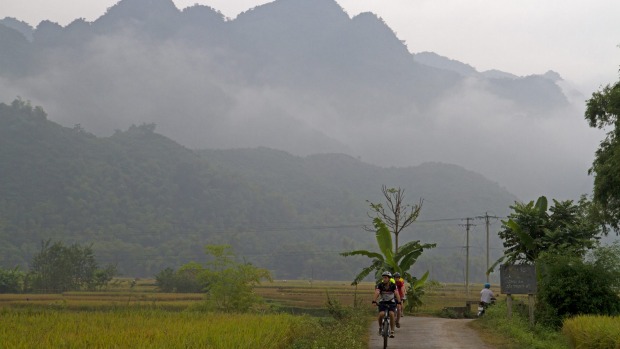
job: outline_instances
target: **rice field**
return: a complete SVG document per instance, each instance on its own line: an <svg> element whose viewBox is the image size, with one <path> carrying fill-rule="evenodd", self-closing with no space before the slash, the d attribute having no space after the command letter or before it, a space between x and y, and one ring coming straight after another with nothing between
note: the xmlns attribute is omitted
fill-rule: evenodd
<svg viewBox="0 0 620 349"><path fill-rule="evenodd" d="M67 292L60 294L0 294L0 309L8 307L15 308L47 308L75 310L107 310L121 307L140 308L148 307L182 311L202 301L205 295L198 293L158 293L153 279L138 280L131 288L131 279L119 279L107 290L96 292ZM355 287L344 281L337 281L277 280L272 283L265 283L255 288L255 292L266 300L267 305L277 310L295 309L300 312L324 309L327 297L338 300L343 306L351 306L357 303L362 305L368 304L369 309L373 309L371 302L374 291L374 283L364 282ZM467 300L477 300L482 284L470 285L469 296L462 284L446 284L434 283L427 289L423 299L424 305L415 312L419 315L439 313L444 307L455 306L464 306ZM491 287L498 293L500 287Z"/></svg>
<svg viewBox="0 0 620 349"><path fill-rule="evenodd" d="M351 306L357 302L362 305L368 304L369 309L374 309L371 303L374 292L374 283L368 282L363 282L356 287L350 286L350 282L334 281L323 281L310 283L306 281L296 280L298 281L278 281L271 284L266 284L257 288L256 292L271 303L297 309L324 307L327 293L332 298L337 299L342 305ZM438 314L444 307L464 307L467 301L479 301L479 291L483 288L483 284L471 284L468 295L463 284L452 284L434 283L429 285L423 297L424 304L414 313L415 315L426 316ZM499 294L499 286L493 284L492 289ZM503 295L497 295L497 299L504 299Z"/></svg>
<svg viewBox="0 0 620 349"><path fill-rule="evenodd" d="M3 347L10 348L249 348L287 348L304 329L304 318L290 315L275 315L237 314L233 315L195 312L172 312L161 310L126 310L83 312L70 312L62 310L5 310L0 310L0 335Z"/></svg>
<svg viewBox="0 0 620 349"><path fill-rule="evenodd" d="M611 348L620 348L620 317L587 315L581 315L565 320L563 325L562 332L567 338L572 348L604 349Z"/></svg>
<svg viewBox="0 0 620 349"><path fill-rule="evenodd" d="M374 313L374 308L371 304L374 288L374 283L363 283L354 288L349 282L333 281L282 280L264 284L256 288L255 292L266 300L262 314L231 314L211 313L200 311L204 294L158 293L153 280L117 279L107 290L96 292L66 292L62 294L0 294L0 335L2 347L13 348L269 348L289 348L293 342L297 348L313 348L312 343L301 347L296 342L315 343L326 335L325 321L300 314L328 316L326 309L327 296L338 301L343 307L358 304L368 309L368 320L362 315L362 321L353 326L349 336L333 336L326 342L336 345L335 337L357 343L357 348L363 348L367 340L366 329ZM427 290L424 306L415 313L419 315L435 314L447 306L463 306L466 300L477 299L477 291L466 294L462 285L436 284ZM335 324L336 333L342 333L341 329Z"/></svg>

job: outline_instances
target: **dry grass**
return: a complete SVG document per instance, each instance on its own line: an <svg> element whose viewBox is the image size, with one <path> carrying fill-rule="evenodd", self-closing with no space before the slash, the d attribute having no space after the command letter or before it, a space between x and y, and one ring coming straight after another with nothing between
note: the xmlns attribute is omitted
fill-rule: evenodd
<svg viewBox="0 0 620 349"><path fill-rule="evenodd" d="M184 309L203 300L204 294L166 293L158 293L153 279L116 279L106 290L95 292L66 292L62 294L0 294L0 307L59 306L69 309L104 309L116 306L156 306L171 309ZM368 304L369 310L373 308L371 302L374 291L374 283L364 282L355 287L350 285L350 281L315 281L311 283L306 280L277 280L271 283L264 283L256 288L255 292L271 304L284 308L296 308L317 309L324 308L327 300L327 294L345 306L351 306L357 302L362 305ZM463 284L447 284L431 283L423 298L424 304L414 314L421 316L433 315L439 313L444 307L457 306L464 306L467 300L477 300L479 291L483 286L476 284L470 286L470 292L468 296Z"/></svg>
<svg viewBox="0 0 620 349"><path fill-rule="evenodd" d="M182 310L204 299L204 294L166 293L158 293L152 279L137 280L134 284L132 279L117 279L105 290L94 292L65 292L61 294L0 294L0 308L24 308L49 307L56 308L60 307L71 310L88 310L107 309L122 306L138 307L148 305L172 310L176 309Z"/></svg>
<svg viewBox="0 0 620 349"><path fill-rule="evenodd" d="M327 299L327 294L329 294L330 298L338 300L342 305L351 306L357 301L362 302L366 301L370 304L374 285L370 283L361 284L357 288L348 284L350 283L331 281L316 281L311 284L306 281L276 281L270 284L265 284L255 289L256 293L267 300L284 306L306 308L323 308Z"/></svg>

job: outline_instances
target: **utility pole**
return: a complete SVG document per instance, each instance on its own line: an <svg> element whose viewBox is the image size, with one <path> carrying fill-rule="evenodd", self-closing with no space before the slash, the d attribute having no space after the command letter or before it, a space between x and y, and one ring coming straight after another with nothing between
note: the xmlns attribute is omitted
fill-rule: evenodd
<svg viewBox="0 0 620 349"><path fill-rule="evenodd" d="M475 226L469 222L474 218L465 218L466 220L466 225L465 223L466 229L466 272L465 283L466 293L469 297L470 288L469 287L469 236L470 226Z"/></svg>
<svg viewBox="0 0 620 349"><path fill-rule="evenodd" d="M489 243L489 217L487 212L485 212L485 216L486 234L486 269L485 273L486 277L486 282L489 283L489 272L488 274L489 266L489 252L490 248Z"/></svg>
<svg viewBox="0 0 620 349"><path fill-rule="evenodd" d="M484 216L477 216L476 218L480 219L484 218L485 219L486 231L486 269L485 273L486 277L486 282L489 283L490 277L488 271L490 267L489 255L490 247L489 240L489 236L490 218L494 218L497 219L500 217L493 216L489 216L487 211Z"/></svg>

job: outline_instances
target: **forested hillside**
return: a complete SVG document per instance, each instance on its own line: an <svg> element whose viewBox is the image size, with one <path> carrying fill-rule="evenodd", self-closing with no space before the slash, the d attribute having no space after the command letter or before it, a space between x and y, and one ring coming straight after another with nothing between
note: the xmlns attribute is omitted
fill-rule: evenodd
<svg viewBox="0 0 620 349"><path fill-rule="evenodd" d="M100 263L117 263L121 274L133 276L150 276L169 266L175 268L189 261L204 261L203 246L208 243L231 243L240 257L273 271L277 278L345 279L353 276L360 266L360 260L340 258L339 252L356 248L374 248L374 235L361 229L369 224L367 200L381 202L381 185L405 187L407 200L415 204L422 197L425 204L419 221L402 234L405 240L419 239L440 244L419 266L434 270L434 278L448 280L462 277L462 246L465 240L460 218L484 214L503 215L516 198L480 175L453 165L429 164L408 168L381 168L343 154L329 154L300 157L265 148L232 150L190 150L155 132L155 125L143 124L104 138L96 137L77 125L69 129L47 120L45 111L19 99L9 104L0 104L0 261L1 267L26 266L46 239L91 244ZM480 231L472 241L484 239Z"/></svg>

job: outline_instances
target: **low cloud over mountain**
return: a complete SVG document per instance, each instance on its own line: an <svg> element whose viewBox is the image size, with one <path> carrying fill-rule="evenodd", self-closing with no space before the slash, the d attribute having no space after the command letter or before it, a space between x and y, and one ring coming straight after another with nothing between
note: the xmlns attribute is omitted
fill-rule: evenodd
<svg viewBox="0 0 620 349"><path fill-rule="evenodd" d="M67 126L78 124L97 135L109 135L132 124L157 123L157 131L191 148L230 148L267 146L300 155L331 152L346 153L378 165L406 167L429 161L453 163L480 173L502 185L526 201L541 195L568 199L591 190L587 170L601 134L588 128L582 117L584 99L555 73L519 77L500 71L478 72L472 66L430 53L411 54L392 30L376 15L366 12L352 18L333 0L279 0L254 8L229 21L215 9L197 5L179 11L170 0L122 0L93 22L78 19L65 27L44 20L33 31L15 19L5 19L0 26L0 97L7 102L19 96L45 108L50 119Z"/></svg>

